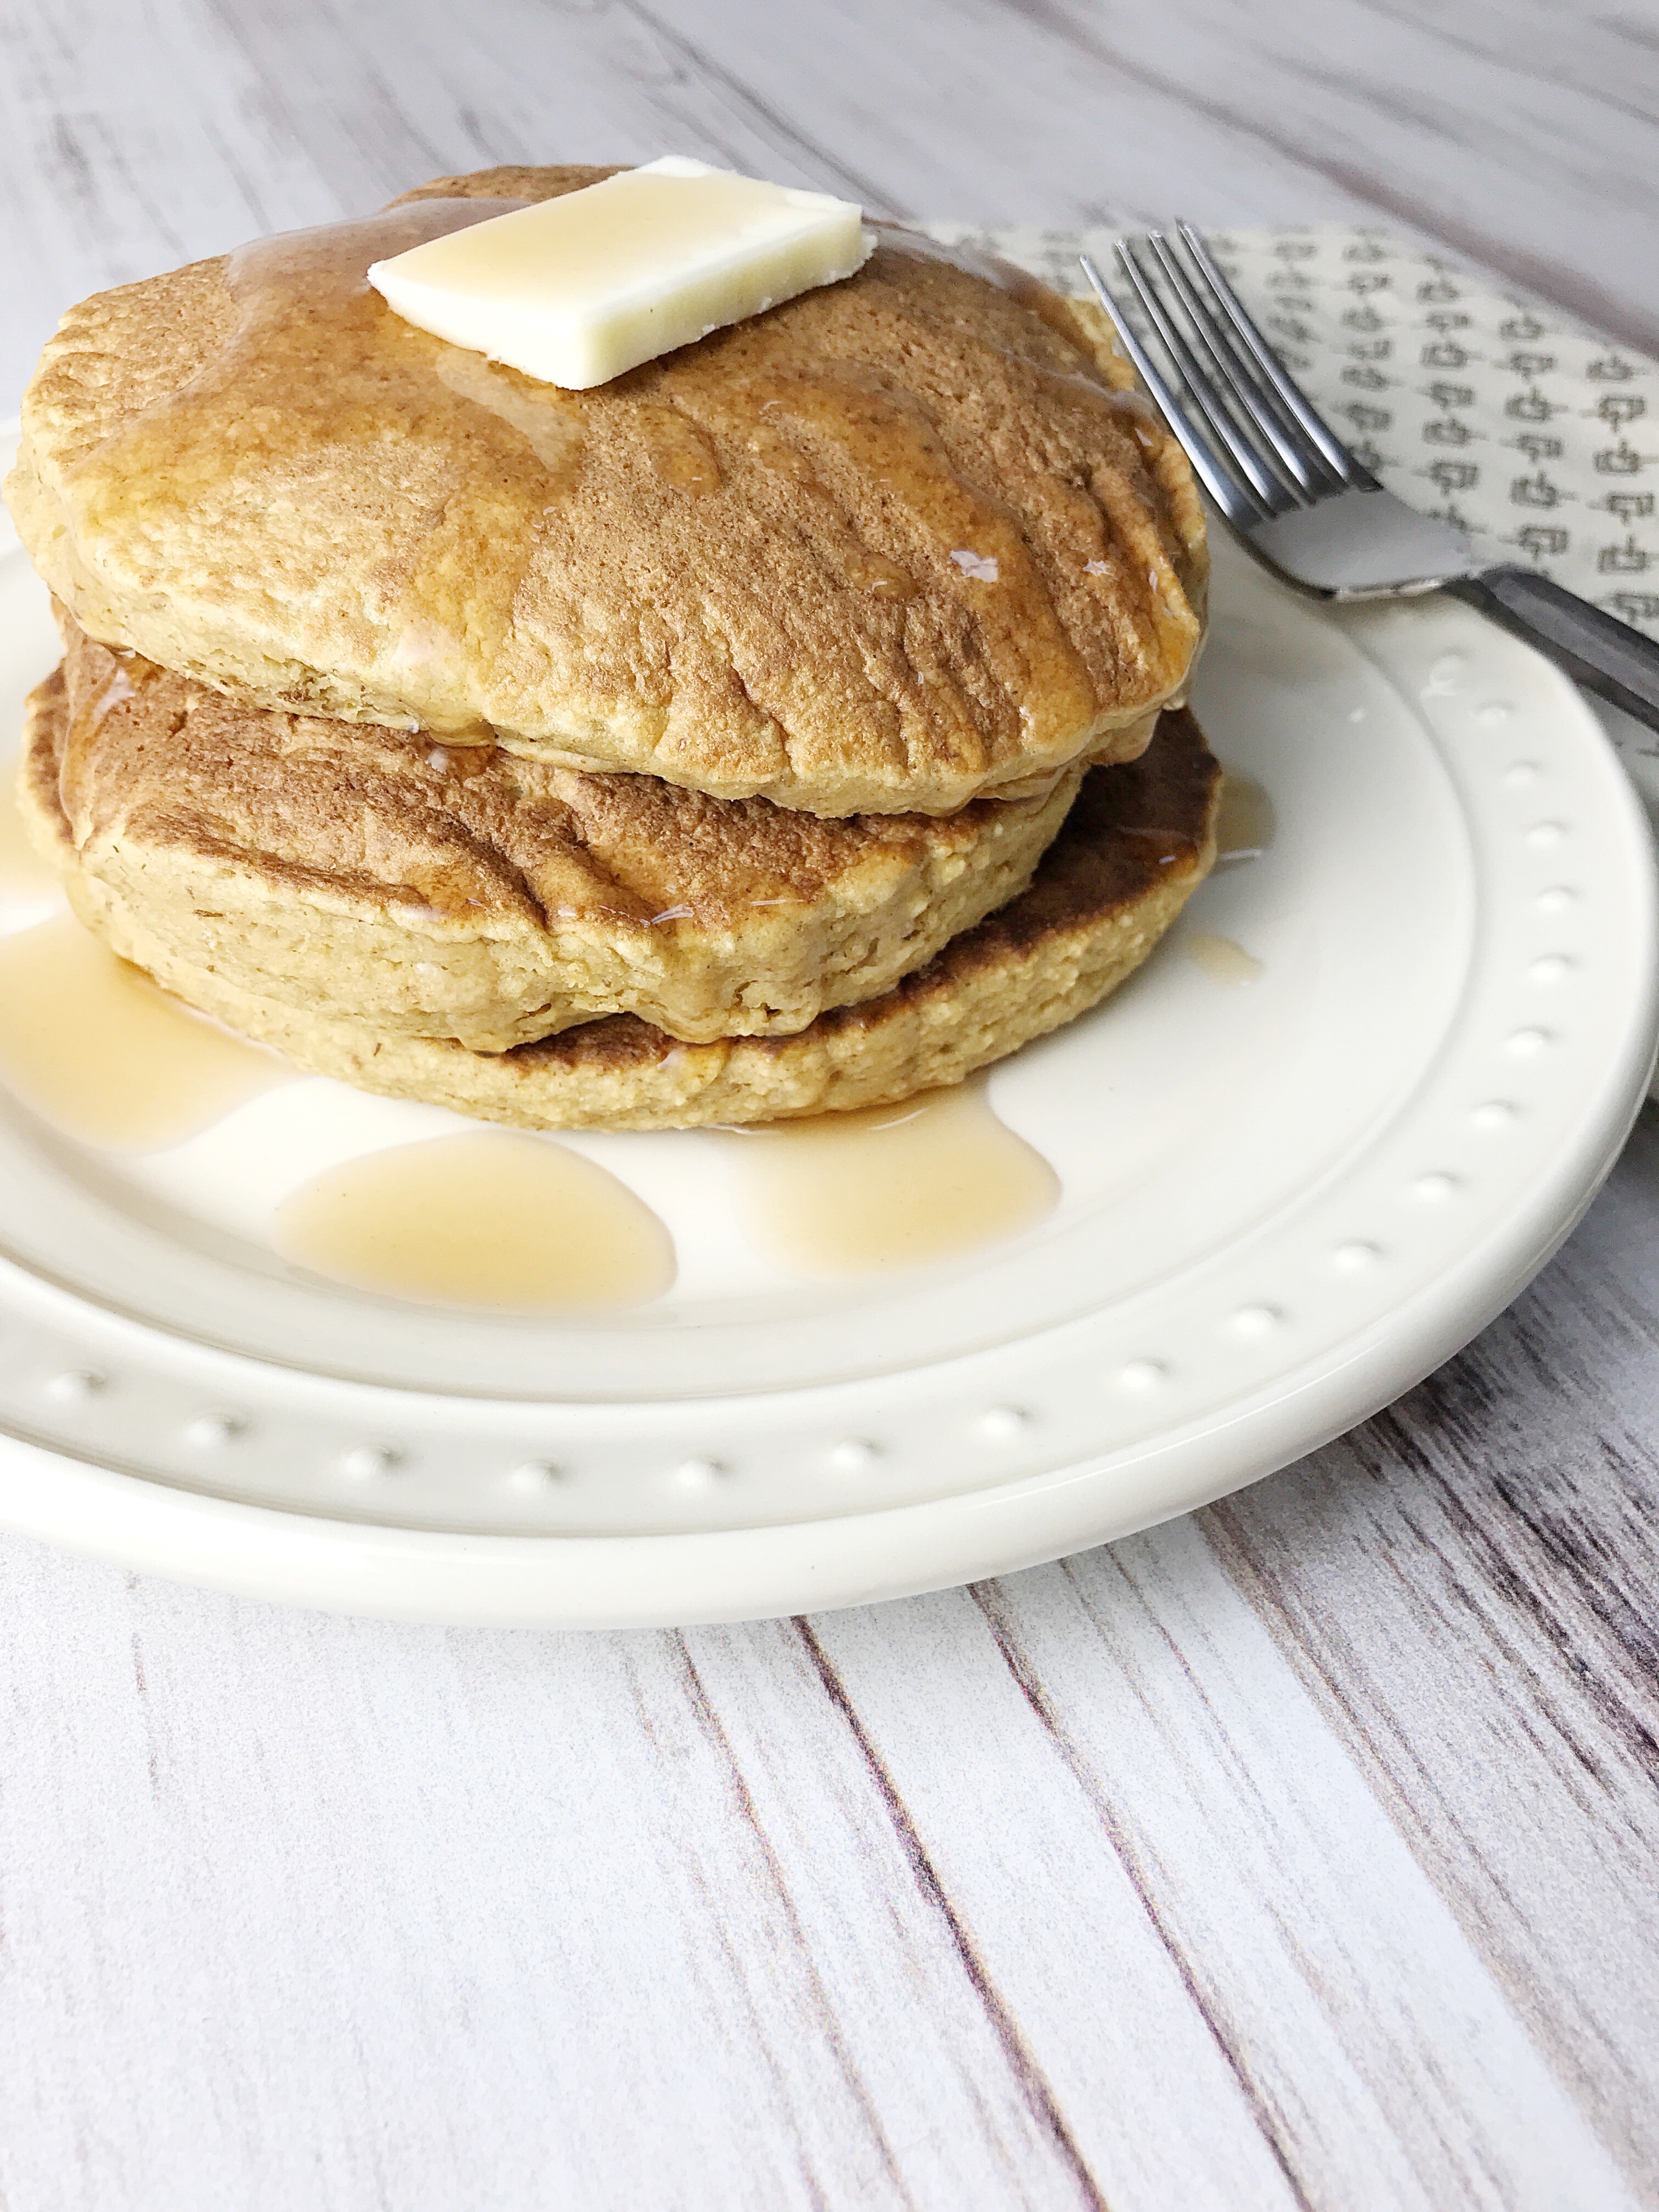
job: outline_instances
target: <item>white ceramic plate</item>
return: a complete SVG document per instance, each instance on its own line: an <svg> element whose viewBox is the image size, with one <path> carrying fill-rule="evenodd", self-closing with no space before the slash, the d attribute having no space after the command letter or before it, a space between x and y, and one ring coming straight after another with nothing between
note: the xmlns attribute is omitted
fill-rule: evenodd
<svg viewBox="0 0 1659 2212"><path fill-rule="evenodd" d="M613 1320L527 1320L425 1310L327 1286L280 1261L264 1234L271 1205L325 1163L465 1125L310 1079L258 1098L190 1144L140 1158L71 1144L0 1099L0 1522L150 1570L286 1601L434 1620L577 1625L691 1623L860 1602L1007 1571L1133 1530L1246 1484L1358 1421L1443 1360L1516 1295L1579 1216L1619 1150L1649 1079L1656 1026L1656 883L1645 823L1595 719L1552 668L1466 609L1437 601L1334 618L1289 598L1223 546L1196 704L1218 752L1270 789L1281 827L1265 859L1214 877L1146 970L1103 1009L994 1073L994 1108L1058 1170L1063 1198L1039 1228L948 1267L825 1287L771 1267L734 1227L734 1139L712 1133L571 1137L669 1223L681 1267L668 1298ZM43 593L15 550L0 552L0 712L7 725L56 653ZM1231 937L1263 963L1254 983L1229 988L1182 949L1197 930Z"/></svg>

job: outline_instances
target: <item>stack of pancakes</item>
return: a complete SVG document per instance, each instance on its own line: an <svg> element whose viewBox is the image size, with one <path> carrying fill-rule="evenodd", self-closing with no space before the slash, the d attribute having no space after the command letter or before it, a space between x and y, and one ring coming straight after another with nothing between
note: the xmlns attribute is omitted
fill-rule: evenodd
<svg viewBox="0 0 1659 2212"><path fill-rule="evenodd" d="M65 659L30 703L24 807L83 922L191 1005L323 1073L524 1127L727 1123L885 1103L963 1077L1094 1005L1144 958L1210 864L1218 771L1181 699L1202 628L1203 525L1182 455L1142 402L1096 313L1003 270L888 232L861 272L583 393L544 386L404 325L365 283L367 265L478 212L578 188L608 170L500 169L428 185L371 221L272 241L91 299L64 318L30 387L9 504L60 608Z"/></svg>

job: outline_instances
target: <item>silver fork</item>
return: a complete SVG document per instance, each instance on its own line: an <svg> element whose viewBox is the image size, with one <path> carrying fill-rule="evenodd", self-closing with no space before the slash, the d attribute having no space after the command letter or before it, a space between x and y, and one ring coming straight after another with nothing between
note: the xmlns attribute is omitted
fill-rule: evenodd
<svg viewBox="0 0 1659 2212"><path fill-rule="evenodd" d="M1659 645L1534 571L1512 565L1482 567L1467 535L1455 525L1417 513L1381 486L1329 428L1290 377L1194 229L1182 222L1173 237L1157 232L1117 244L1116 257L1148 336L1086 254L1080 264L1208 494L1248 550L1288 583L1328 602L1389 599L1443 588L1465 599L1547 653L1579 682L1659 730Z"/></svg>

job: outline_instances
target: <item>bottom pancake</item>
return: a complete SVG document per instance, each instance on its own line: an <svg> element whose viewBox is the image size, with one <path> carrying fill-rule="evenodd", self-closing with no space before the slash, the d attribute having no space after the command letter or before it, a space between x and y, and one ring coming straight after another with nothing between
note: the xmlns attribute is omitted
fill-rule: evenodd
<svg viewBox="0 0 1659 2212"><path fill-rule="evenodd" d="M54 715L63 709L48 685L32 700L21 799L37 842L55 858L82 921L185 1002L313 1071L378 1093L433 1103L465 1115L528 1128L591 1127L640 1129L751 1122L884 1104L961 1080L1095 1006L1144 961L1212 865L1220 771L1189 711L1165 714L1150 750L1136 763L1092 770L1027 890L997 913L951 940L928 964L878 997L822 1014L797 1035L684 1044L633 1015L613 1015L501 1053L477 1053L447 1040L378 1032L370 1025L252 995L209 969L187 965L152 939L108 885L81 872L57 797Z"/></svg>

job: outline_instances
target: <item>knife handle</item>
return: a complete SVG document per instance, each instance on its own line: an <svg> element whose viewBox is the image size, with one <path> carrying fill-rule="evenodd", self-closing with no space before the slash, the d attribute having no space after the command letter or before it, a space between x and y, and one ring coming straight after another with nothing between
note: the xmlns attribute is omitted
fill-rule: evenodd
<svg viewBox="0 0 1659 2212"><path fill-rule="evenodd" d="M1445 588L1543 651L1577 681L1652 728L1659 731L1659 644L1533 570L1504 564L1446 583Z"/></svg>

